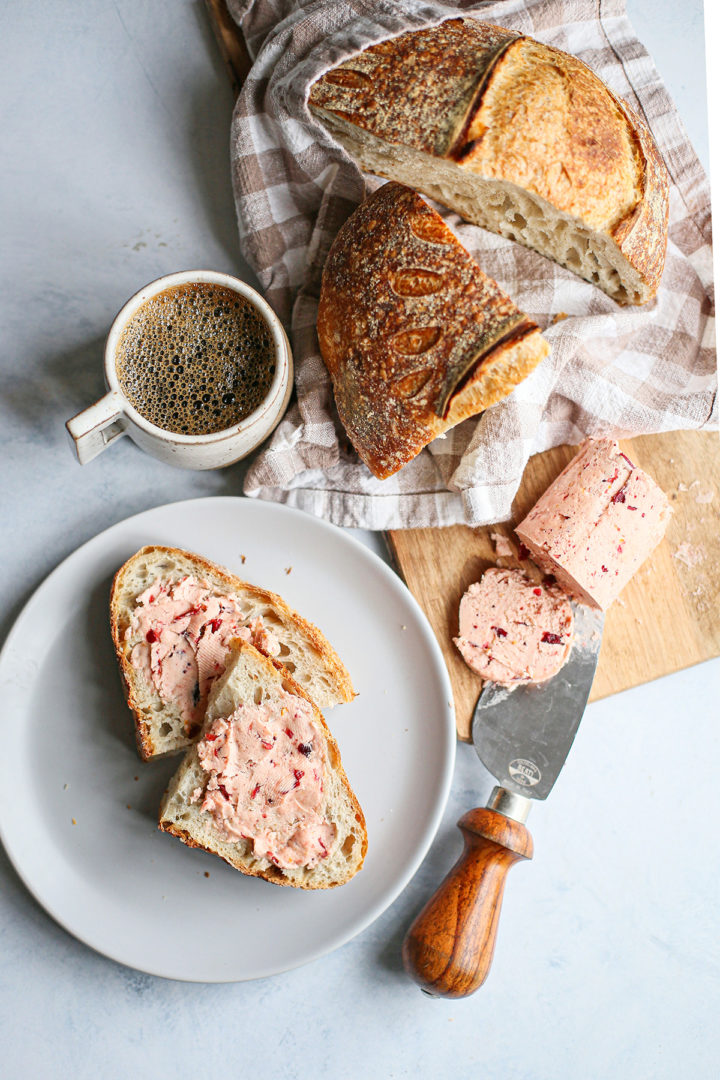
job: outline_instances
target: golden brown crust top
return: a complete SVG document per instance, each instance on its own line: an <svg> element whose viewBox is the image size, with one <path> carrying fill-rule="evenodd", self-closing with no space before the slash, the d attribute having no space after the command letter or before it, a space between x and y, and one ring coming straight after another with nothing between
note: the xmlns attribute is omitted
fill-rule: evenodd
<svg viewBox="0 0 720 1080"><path fill-rule="evenodd" d="M309 102L312 107L330 110L393 143L415 147L436 156L447 156L466 125L470 108L481 83L504 48L518 37L516 32L470 20L454 19L425 31L407 33L370 47L323 75L311 89Z"/></svg>
<svg viewBox="0 0 720 1080"><path fill-rule="evenodd" d="M651 295L656 293L663 272L666 254L669 211L669 181L667 169L656 145L647 127L627 104L619 98L615 98L617 105L626 116L630 128L636 140L642 167L641 185L643 192L643 197L634 208L613 230L613 237L626 258L639 272Z"/></svg>
<svg viewBox="0 0 720 1080"><path fill-rule="evenodd" d="M468 129L468 146L457 154L465 167L487 178L508 181L548 201L562 212L579 219L593 230L609 231L633 210L642 196L640 159L627 120L600 79L583 62L568 54L527 38L513 43L496 64Z"/></svg>
<svg viewBox="0 0 720 1080"><path fill-rule="evenodd" d="M378 477L389 476L415 455L448 424L439 424L451 411L453 400L473 373L501 346L537 331L536 327L480 269L439 216L418 194L403 185L389 182L364 202L339 231L325 265L319 302L318 331L321 351L332 378L339 415L358 453Z"/></svg>
<svg viewBox="0 0 720 1080"><path fill-rule="evenodd" d="M334 115L388 144L444 158L485 179L517 185L588 228L613 239L646 286L648 299L656 291L664 263L667 233L668 181L666 169L646 124L576 57L508 30L464 18L406 34L371 47L326 73L312 88L308 104L322 116ZM389 157L387 175L393 175Z"/></svg>

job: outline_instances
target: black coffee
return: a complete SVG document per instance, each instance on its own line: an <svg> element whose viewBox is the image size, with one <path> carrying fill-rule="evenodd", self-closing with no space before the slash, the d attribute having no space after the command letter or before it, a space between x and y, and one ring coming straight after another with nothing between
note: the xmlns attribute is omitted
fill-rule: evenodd
<svg viewBox="0 0 720 1080"><path fill-rule="evenodd" d="M116 371L124 394L145 419L168 431L192 435L209 434L230 428L248 416L260 404L271 386L275 369L275 349L270 330L255 306L232 290L216 284L194 283L172 287L144 302L122 333L116 352Z"/></svg>

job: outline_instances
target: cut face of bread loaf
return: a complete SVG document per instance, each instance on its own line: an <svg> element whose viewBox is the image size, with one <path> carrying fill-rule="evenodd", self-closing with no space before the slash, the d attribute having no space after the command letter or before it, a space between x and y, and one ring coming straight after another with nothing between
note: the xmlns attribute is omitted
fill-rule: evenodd
<svg viewBox="0 0 720 1080"><path fill-rule="evenodd" d="M338 414L358 454L378 478L385 478L396 472L442 432L507 396L550 350L534 322L514 305L468 254L438 214L414 190L390 182L371 195L343 225L332 246L323 271L317 326L321 352L332 378Z"/></svg>
<svg viewBox="0 0 720 1080"><path fill-rule="evenodd" d="M243 635L274 657L322 708L353 700L354 692L348 672L322 633L290 608L278 595L250 584L196 554L161 546L151 546L141 549L121 567L114 580L110 600L111 629L127 701L135 717L136 741L141 758L147 760L186 748L197 738L207 702L207 692L224 668L229 637ZM188 595L188 583L193 583L190 594L200 598L188 612L188 604L171 602L171 616L155 617L155 600ZM179 676L177 687L192 688L191 708L166 675L171 666ZM208 644L202 654L193 646L197 639Z"/></svg>
<svg viewBox="0 0 720 1080"><path fill-rule="evenodd" d="M234 642L225 672L211 690L204 732L199 744L191 748L169 785L160 808L159 828L188 844L218 855L241 872L279 884L309 889L329 888L345 883L361 868L368 844L364 816L344 772L338 748L321 715L301 687L248 644ZM241 739L249 754L239 758L236 751Z"/></svg>
<svg viewBox="0 0 720 1080"><path fill-rule="evenodd" d="M647 126L578 58L508 30L469 19L456 19L427 30L411 32L369 48L324 75L310 90L309 108L364 170L408 184L459 213L464 219L531 247L595 284L621 304L643 304L655 296L663 270L667 238L668 174Z"/></svg>

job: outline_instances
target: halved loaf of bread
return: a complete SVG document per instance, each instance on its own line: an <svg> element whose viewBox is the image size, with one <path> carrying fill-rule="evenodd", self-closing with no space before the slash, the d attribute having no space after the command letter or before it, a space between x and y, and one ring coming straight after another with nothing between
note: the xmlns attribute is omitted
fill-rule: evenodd
<svg viewBox="0 0 720 1080"><path fill-rule="evenodd" d="M399 183L389 183L380 188L358 207L341 228L331 248L323 270L317 325L320 349L332 379L338 413L355 449L374 474L382 479L392 475L444 431L507 396L550 350L535 324L487 277L439 216L417 193Z"/></svg>
<svg viewBox="0 0 720 1080"><path fill-rule="evenodd" d="M367 848L367 835L363 813L345 775L337 745L316 706L297 683L249 644L234 641L228 666L211 691L203 735L198 745L191 747L164 795L159 816L159 828L181 839L185 844L214 853L245 874L261 877L273 883L308 889L330 888L345 883L361 868ZM326 848L309 845L309 865L282 865L267 844L283 844L295 855L295 843L302 845L313 824L308 825L306 808L313 796L301 788L299 801L292 797L304 774L309 777L313 770L321 788L315 788L319 801L314 812L322 822L320 829L328 842ZM225 753L224 736L234 727L243 727L245 736L257 747L258 764L248 759L238 760L236 747ZM292 747L297 734L286 724L295 725L291 718L299 702L306 742ZM283 820L284 838L278 836L276 818L267 837L265 818L276 814ZM239 819L248 836L229 840L228 829L236 830ZM220 809L202 809L213 796ZM282 772L283 782L272 784L271 780ZM302 768L293 770L293 752ZM232 780L240 774L241 782L232 788ZM253 740L253 724L260 729ZM279 761L267 760L274 754Z"/></svg>
<svg viewBox="0 0 720 1080"><path fill-rule="evenodd" d="M582 62L566 53L509 30L468 18L450 20L429 29L407 33L366 49L325 74L311 88L309 108L363 169L409 185L458 212L467 220L531 247L599 286L621 304L643 304L655 295L663 270L667 238L668 174L647 125Z"/></svg>
<svg viewBox="0 0 720 1080"><path fill-rule="evenodd" d="M141 757L147 760L186 748L197 738L206 703L196 692L195 709L190 723L180 701L167 694L161 696L151 664L140 653L149 652L157 636L152 629L143 633L144 626L138 626L138 614L147 609L147 605L137 601L156 583L171 591L185 578L204 583L210 596L221 598L232 597L239 614L230 628L252 627L261 619L261 632L252 635L261 648L268 631L274 640L277 659L321 708L353 700L354 692L348 672L323 634L294 611L276 594L243 581L225 569L196 554L165 546L146 546L131 557L116 574L111 591L110 606L111 628L127 702L134 715L137 746ZM224 654L221 650L216 657L215 676L222 673ZM194 663L190 654L187 663Z"/></svg>

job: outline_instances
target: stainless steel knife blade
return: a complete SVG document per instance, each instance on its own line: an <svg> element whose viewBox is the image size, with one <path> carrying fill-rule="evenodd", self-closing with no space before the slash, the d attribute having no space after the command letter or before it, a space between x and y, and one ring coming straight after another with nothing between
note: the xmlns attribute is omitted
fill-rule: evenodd
<svg viewBox="0 0 720 1080"><path fill-rule="evenodd" d="M540 685L521 684L511 689L487 682L478 699L472 722L472 738L478 756L506 792L529 799L545 800L552 789L570 750L590 693L600 650L604 613L573 602L574 624L574 640L568 660L554 677ZM503 799L496 788L491 805L508 816L524 820L529 804L524 809L517 799Z"/></svg>

